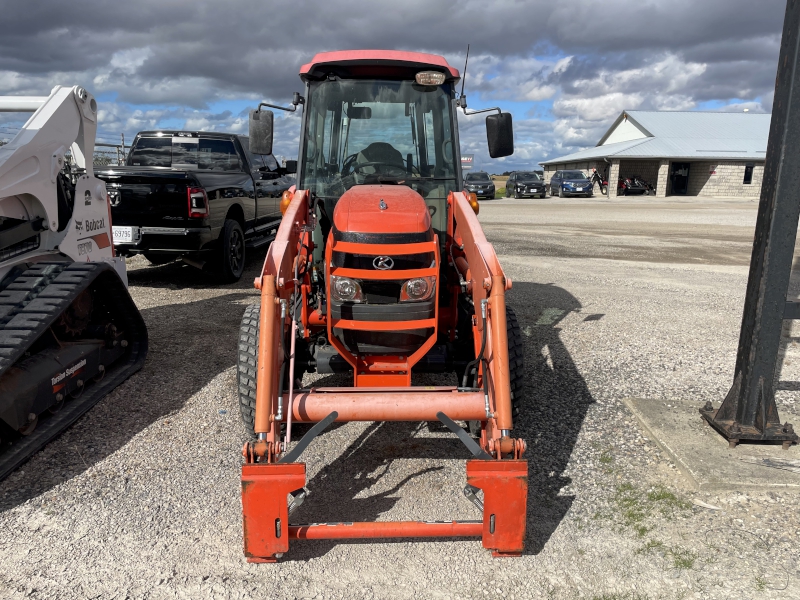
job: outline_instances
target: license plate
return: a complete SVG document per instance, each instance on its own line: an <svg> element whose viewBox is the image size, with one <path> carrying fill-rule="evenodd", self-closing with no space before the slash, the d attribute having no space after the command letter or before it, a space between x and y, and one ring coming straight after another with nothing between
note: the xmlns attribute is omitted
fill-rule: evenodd
<svg viewBox="0 0 800 600"><path fill-rule="evenodd" d="M112 226L113 234L113 243L133 243L134 239L134 227L128 227Z"/></svg>

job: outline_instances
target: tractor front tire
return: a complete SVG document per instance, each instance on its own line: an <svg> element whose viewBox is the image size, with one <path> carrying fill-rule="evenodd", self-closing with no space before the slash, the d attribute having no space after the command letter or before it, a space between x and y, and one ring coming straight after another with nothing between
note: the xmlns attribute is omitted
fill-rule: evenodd
<svg viewBox="0 0 800 600"><path fill-rule="evenodd" d="M238 346L237 371L237 377L241 418L248 433L254 436L254 425L256 401L256 385L258 362L260 304L254 304L246 307L240 326Z"/></svg>
<svg viewBox="0 0 800 600"><path fill-rule="evenodd" d="M514 311L510 306L506 305L506 322L508 345L508 357L512 412L512 416L516 417L521 412L525 398L524 363L524 343L521 330ZM468 421L468 429L470 434L475 437L480 437L481 429L480 421Z"/></svg>
<svg viewBox="0 0 800 600"><path fill-rule="evenodd" d="M512 410L512 414L516 416L520 413L525 398L524 385L524 343L521 329L519 325L514 311L510 306L506 305L506 321L508 344L509 375L511 392Z"/></svg>

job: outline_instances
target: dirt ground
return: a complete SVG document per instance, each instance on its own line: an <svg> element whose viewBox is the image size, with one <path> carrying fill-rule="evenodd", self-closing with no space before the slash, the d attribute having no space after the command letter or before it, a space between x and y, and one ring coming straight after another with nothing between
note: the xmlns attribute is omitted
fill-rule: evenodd
<svg viewBox="0 0 800 600"><path fill-rule="evenodd" d="M800 497L788 492L694 493L667 456L646 438L621 400L633 396L667 402L674 397L719 403L731 386L757 203L744 201L544 200L482 201L480 219L514 285L508 296L525 335L527 398L514 434L527 439L530 470L527 547L522 559L492 559L477 541L297 542L277 565L249 565L242 556L239 469L245 434L238 415L235 375L237 329L245 306L258 300L251 283L265 252L254 253L239 285L218 286L211 277L179 263L154 268L140 257L129 262L130 289L150 329L150 354L144 368L0 485L0 598L539 598L638 599L721 598L800 598ZM477 519L477 511L463 496L465 448L439 426L418 423L352 424L330 428L306 450L309 498L293 519L297 522L412 519ZM798 423L797 392L780 391L777 402L782 419ZM781 380L800 382L800 354L791 338ZM450 377L426 377L418 383L450 383Z"/></svg>

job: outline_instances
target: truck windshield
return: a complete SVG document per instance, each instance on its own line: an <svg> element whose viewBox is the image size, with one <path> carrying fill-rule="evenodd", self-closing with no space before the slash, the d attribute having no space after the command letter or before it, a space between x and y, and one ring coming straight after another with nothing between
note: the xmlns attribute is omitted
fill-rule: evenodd
<svg viewBox="0 0 800 600"><path fill-rule="evenodd" d="M455 189L456 177L454 154L454 140L450 96L450 83L439 86L421 86L412 81L350 80L333 79L311 84L306 107L306 127L304 143L304 162L299 186L327 198L338 198L350 187L360 184L390 183L409 185L425 198L446 198L449 191Z"/></svg>
<svg viewBox="0 0 800 600"><path fill-rule="evenodd" d="M128 166L166 167L196 170L234 171L241 169L240 160L232 140L182 136L177 137L168 135L157 137L141 137L136 140L127 160Z"/></svg>

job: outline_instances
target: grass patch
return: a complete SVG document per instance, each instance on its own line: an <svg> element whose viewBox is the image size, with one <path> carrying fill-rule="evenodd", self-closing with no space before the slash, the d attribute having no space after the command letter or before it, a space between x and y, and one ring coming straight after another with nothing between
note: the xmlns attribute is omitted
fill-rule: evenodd
<svg viewBox="0 0 800 600"><path fill-rule="evenodd" d="M672 567L678 570L692 570L699 555L694 551L678 547L667 547L662 541L651 539L642 548L637 549L635 553L639 555L644 554L657 553L672 563Z"/></svg>
<svg viewBox="0 0 800 600"><path fill-rule="evenodd" d="M669 551L673 566L675 568L679 570L689 570L693 569L696 559L697 561L698 556L695 552L685 549L674 549L674 548Z"/></svg>
<svg viewBox="0 0 800 600"><path fill-rule="evenodd" d="M673 516L678 511L685 511L691 509L691 502L679 497L675 494L662 486L657 486L648 492L647 497L649 501L657 505L664 516Z"/></svg>
<svg viewBox="0 0 800 600"><path fill-rule="evenodd" d="M663 554L667 554L667 549L664 543L657 540L651 539L641 548L636 551L636 554L647 554L655 551Z"/></svg>
<svg viewBox="0 0 800 600"><path fill-rule="evenodd" d="M496 188L494 199L503 198L505 197L506 190L505 186L504 188Z"/></svg>
<svg viewBox="0 0 800 600"><path fill-rule="evenodd" d="M652 528L648 523L648 519L659 512L666 517L674 517L677 512L691 509L690 503L662 486L656 487L644 492L631 483L624 483L617 486L612 501L612 514L603 516L614 517L626 527L630 529L639 537L644 537ZM609 455L604 462L603 457L608 453L603 453L600 460L606 464L614 458ZM595 519L599 519L599 515L595 515Z"/></svg>
<svg viewBox="0 0 800 600"><path fill-rule="evenodd" d="M618 486L614 500L617 506L624 525L633 529L639 537L643 537L650 529L644 524L646 519L650 513L649 507L644 503L641 495L636 488L636 487L629 483L625 483Z"/></svg>
<svg viewBox="0 0 800 600"><path fill-rule="evenodd" d="M604 451L600 456L599 460L601 464L608 465L613 464L614 460L613 456L608 451Z"/></svg>
<svg viewBox="0 0 800 600"><path fill-rule="evenodd" d="M757 591L765 591L767 587L767 580L760 576L756 576L755 579L755 586Z"/></svg>

